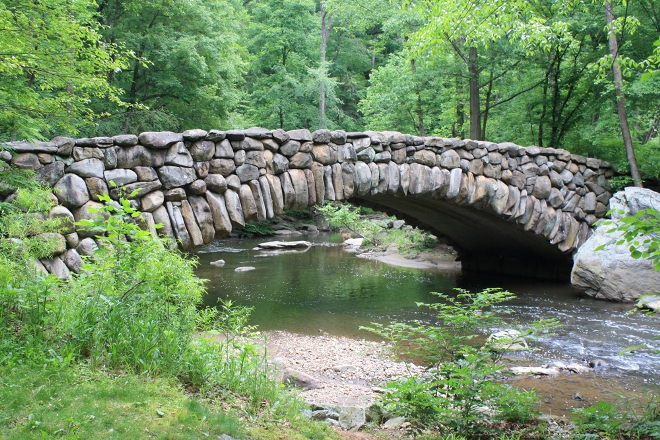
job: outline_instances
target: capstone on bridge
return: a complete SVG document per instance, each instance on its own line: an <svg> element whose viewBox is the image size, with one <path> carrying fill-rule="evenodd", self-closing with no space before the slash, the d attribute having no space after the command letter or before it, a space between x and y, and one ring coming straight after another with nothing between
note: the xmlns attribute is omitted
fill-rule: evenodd
<svg viewBox="0 0 660 440"><path fill-rule="evenodd" d="M155 223L164 224L158 233L175 238L183 251L192 249L244 226L247 221L263 221L290 209L301 209L330 200L346 200L386 210L446 238L457 248L464 269L551 279L569 279L573 252L590 236L594 222L605 215L610 197L608 179L615 173L608 162L576 155L561 149L518 146L514 144L414 136L396 132L292 131L253 128L245 130L188 130L183 133L159 132L77 139L59 137L45 143L10 142L17 155L1 157L16 166L35 170L38 177L53 187L60 204L51 214L79 220L90 216L87 208L98 205L98 195L109 192L117 200L120 188L126 194L141 189L132 202L143 214L146 227L152 228ZM69 249L88 249L90 232L70 230L66 238ZM64 269L66 258L57 257L45 265ZM120 187L112 189L110 180Z"/></svg>

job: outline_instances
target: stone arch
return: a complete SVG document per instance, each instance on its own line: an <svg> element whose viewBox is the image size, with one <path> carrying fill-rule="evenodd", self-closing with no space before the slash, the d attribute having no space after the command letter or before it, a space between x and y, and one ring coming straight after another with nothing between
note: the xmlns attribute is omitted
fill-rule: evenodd
<svg viewBox="0 0 660 440"><path fill-rule="evenodd" d="M415 136L394 132L362 132L290 130L269 130L257 127L245 130L189 130L183 133L159 132L77 139L58 137L47 143L8 143L18 154L1 158L19 167L34 169L41 180L55 188L59 202L76 219L82 218L103 192L117 199L121 190L128 194L140 188L132 203L143 212L146 228L162 222L161 234L176 238L182 250L189 250L244 226L247 221L266 220L288 209L301 209L330 200L349 200L376 205L414 219L439 234L447 236L459 247L464 268L549 278L567 278L571 264L571 254L589 237L593 223L606 214L610 194L608 180L614 173L609 163L552 148L522 147L515 144ZM82 237L70 237L68 247L75 248ZM110 180L120 187L110 190Z"/></svg>

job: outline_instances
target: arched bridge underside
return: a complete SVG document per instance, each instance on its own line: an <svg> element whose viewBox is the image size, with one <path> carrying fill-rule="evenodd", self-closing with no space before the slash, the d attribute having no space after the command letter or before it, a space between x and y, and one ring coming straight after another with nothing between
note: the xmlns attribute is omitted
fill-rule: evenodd
<svg viewBox="0 0 660 440"><path fill-rule="evenodd" d="M52 186L61 205L50 215L65 215L77 220L89 216L87 208L98 204L98 195L109 192L116 200L120 190L109 185L111 180L128 194L140 188L132 203L143 212L146 228L162 222L160 233L174 237L185 251L244 226L247 221L263 221L288 209L301 209L330 200L351 200L359 204L376 205L446 238L458 249L464 269L567 280L572 263L572 252L589 237L593 223L606 214L610 194L608 180L614 173L609 163L552 148L522 147L514 144L413 136L395 132L289 131L255 128L244 130L218 131L190 130L183 133L155 132L107 137L77 139L59 137L41 144L10 143L18 155L1 157L19 167L34 169L41 180ZM65 237L70 248L79 248L87 233L72 230Z"/></svg>

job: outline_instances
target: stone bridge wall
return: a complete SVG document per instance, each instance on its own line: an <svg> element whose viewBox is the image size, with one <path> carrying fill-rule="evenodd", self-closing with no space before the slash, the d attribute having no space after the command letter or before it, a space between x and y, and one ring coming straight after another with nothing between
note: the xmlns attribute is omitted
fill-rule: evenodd
<svg viewBox="0 0 660 440"><path fill-rule="evenodd" d="M86 208L98 204L98 195L109 192L113 199L140 189L132 202L143 213L147 228L162 222L159 233L175 238L182 250L187 250L228 234L248 221L263 221L290 209L301 209L324 201L377 196L436 199L490 213L531 234L541 235L563 253L569 253L582 244L591 233L590 225L606 214L610 193L607 179L614 174L610 164L600 160L576 155L560 149L518 146L514 144L415 136L392 132L347 133L342 131L273 130L253 128L245 130L218 131L190 130L183 133L149 132L133 135L77 139L58 137L49 142L35 144L18 142L8 144L19 154L12 157L6 152L0 152L0 158L18 167L33 169L41 180L52 186L61 205L50 215L64 215L76 220L90 216ZM65 237L69 248L86 252L90 240L81 243L88 233L73 230ZM12 191L0 188L0 197L9 198ZM60 261L47 264L62 266Z"/></svg>

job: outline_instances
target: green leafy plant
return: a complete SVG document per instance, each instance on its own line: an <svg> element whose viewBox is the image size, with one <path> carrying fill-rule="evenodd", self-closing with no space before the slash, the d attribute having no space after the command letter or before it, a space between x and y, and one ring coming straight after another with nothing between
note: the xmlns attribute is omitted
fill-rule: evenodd
<svg viewBox="0 0 660 440"><path fill-rule="evenodd" d="M238 232L241 237L264 236L269 236L273 235L275 231L268 222L247 222L244 228L240 229Z"/></svg>
<svg viewBox="0 0 660 440"><path fill-rule="evenodd" d="M418 320L411 324L396 322L385 325L373 323L371 327L362 327L393 343L400 355L424 360L428 367L423 375L399 380L388 384L381 401L386 410L405 416L422 427L436 423L448 430L463 435L472 434L486 428L482 421L489 419L502 419L519 422L527 421L534 416L533 406L537 395L532 391L521 391L513 387L495 382L503 367L498 363L503 353L491 351L478 330L505 325L501 316L512 313L509 309L497 307L502 303L514 298L513 294L498 288L489 288L475 294L459 288L456 296L434 293L441 301L433 304L418 303L418 306L427 308L437 313L438 325L432 325ZM527 331L525 335L547 331L559 325L556 320L548 320Z"/></svg>
<svg viewBox="0 0 660 440"><path fill-rule="evenodd" d="M606 231L613 234L617 232L620 238L614 238L608 242L596 248L597 251L602 249L611 244L621 245L625 243L629 246L630 255L636 259L642 258L651 261L655 268L660 271L660 214L657 210L651 209L639 210L636 214L629 216L624 216L616 220L609 220L603 221L603 225L614 226Z"/></svg>

